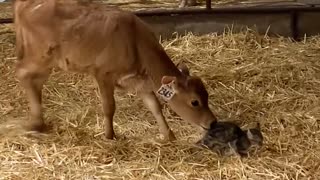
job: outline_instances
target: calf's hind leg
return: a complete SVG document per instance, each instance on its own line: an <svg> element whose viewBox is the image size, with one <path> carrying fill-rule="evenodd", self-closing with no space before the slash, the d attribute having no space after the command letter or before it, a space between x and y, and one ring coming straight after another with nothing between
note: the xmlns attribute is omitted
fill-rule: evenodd
<svg viewBox="0 0 320 180"><path fill-rule="evenodd" d="M30 112L30 120L26 122L24 122L24 126L27 130L36 131L44 131L45 127L45 124L43 119L42 100L42 91L43 85L47 79L48 79L50 70L48 69L43 68L31 63L24 63L21 59L21 62L17 65L16 72L17 77L20 82L19 82L21 85L25 90L28 101Z"/></svg>

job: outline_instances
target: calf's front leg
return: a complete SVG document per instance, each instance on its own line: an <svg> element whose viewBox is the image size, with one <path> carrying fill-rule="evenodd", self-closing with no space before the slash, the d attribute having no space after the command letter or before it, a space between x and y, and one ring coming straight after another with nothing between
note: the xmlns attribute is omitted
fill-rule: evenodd
<svg viewBox="0 0 320 180"><path fill-rule="evenodd" d="M17 77L20 82L19 82L25 90L28 101L30 112L30 120L26 122L23 123L24 127L28 130L35 131L40 131L38 132L44 131L45 127L45 124L43 119L42 100L42 91L43 85L47 79L49 75L49 70L43 72L43 68L38 68L35 64L28 63L24 63L22 59L21 61L17 66L16 71ZM42 71L38 70L42 69Z"/></svg>
<svg viewBox="0 0 320 180"><path fill-rule="evenodd" d="M103 111L104 113L105 133L105 137L108 139L112 139L116 136L115 135L113 127L113 118L115 111L116 108L114 96L114 86L112 81L106 76L100 75L101 76L97 76L96 79L98 85L101 98Z"/></svg>
<svg viewBox="0 0 320 180"><path fill-rule="evenodd" d="M140 92L140 96L142 99L147 108L151 111L153 115L156 118L157 124L158 122L160 134L162 134L164 137L164 141L172 141L176 140L176 139L173 133L170 129L162 113L160 104L156 96L153 92Z"/></svg>

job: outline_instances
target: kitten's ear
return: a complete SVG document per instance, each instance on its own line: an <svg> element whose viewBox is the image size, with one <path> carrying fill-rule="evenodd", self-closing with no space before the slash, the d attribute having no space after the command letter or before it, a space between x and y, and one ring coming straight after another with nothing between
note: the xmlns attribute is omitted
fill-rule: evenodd
<svg viewBox="0 0 320 180"><path fill-rule="evenodd" d="M234 140L228 143L229 147L235 150L235 151L239 150L237 148L237 141L239 140Z"/></svg>
<svg viewBox="0 0 320 180"><path fill-rule="evenodd" d="M206 130L215 129L213 128L217 125L217 121L213 121L210 125L210 129L208 129Z"/></svg>
<svg viewBox="0 0 320 180"><path fill-rule="evenodd" d="M194 144L197 146L202 146L203 141L202 140L201 138L200 140L199 140Z"/></svg>
<svg viewBox="0 0 320 180"><path fill-rule="evenodd" d="M249 139L253 139L253 135L250 129L248 129L247 132L247 136Z"/></svg>
<svg viewBox="0 0 320 180"><path fill-rule="evenodd" d="M259 122L257 122L256 125L255 129L261 130L261 127Z"/></svg>

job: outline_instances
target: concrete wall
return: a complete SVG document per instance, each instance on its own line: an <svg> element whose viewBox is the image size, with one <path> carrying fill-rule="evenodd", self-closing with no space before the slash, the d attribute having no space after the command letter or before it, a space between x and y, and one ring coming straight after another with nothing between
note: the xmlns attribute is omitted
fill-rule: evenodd
<svg viewBox="0 0 320 180"><path fill-rule="evenodd" d="M210 33L212 32L223 33L226 28L231 28L232 26L234 33L244 28L249 27L254 29L263 34L268 30L269 34L276 35L291 36L292 34L291 30L290 15L286 14L279 14L275 15L261 14L253 16L248 14L225 14L221 15L211 14L204 14L200 15L188 15L166 16L140 17L144 20L150 24L153 28L156 33L164 38L170 38L175 31L179 34L183 34L187 32L192 32L198 35Z"/></svg>

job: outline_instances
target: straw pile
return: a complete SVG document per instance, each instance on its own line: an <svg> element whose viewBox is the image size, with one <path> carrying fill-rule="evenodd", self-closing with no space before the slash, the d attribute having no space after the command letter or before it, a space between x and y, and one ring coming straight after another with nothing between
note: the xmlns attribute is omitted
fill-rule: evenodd
<svg viewBox="0 0 320 180"><path fill-rule="evenodd" d="M193 144L199 137L197 130L176 116L165 106L164 113L178 140L173 143L159 144L154 140L158 134L158 127L152 115L134 94L116 93L117 107L114 125L118 140L110 141L103 139L102 113L100 100L92 79L86 76L58 71L54 71L43 91L46 123L52 126L52 130L45 134L19 132L16 126L9 126L11 122L18 122L27 119L27 104L25 94L17 83L14 73L14 35L10 28L2 26L0 30L0 61L1 82L0 91L0 121L1 125L0 148L0 179L154 179L303 179L320 177L320 133L319 129L320 111L320 37L314 37L298 43L284 38L260 37L250 30L237 34L227 33L220 35L213 34L199 37L190 34L162 43L175 63L183 59L195 74L202 77L210 94L210 106L219 119L235 121L243 127L259 120L265 139L265 144L262 149L248 158L242 159L235 157L219 157L208 150L196 148Z"/></svg>

